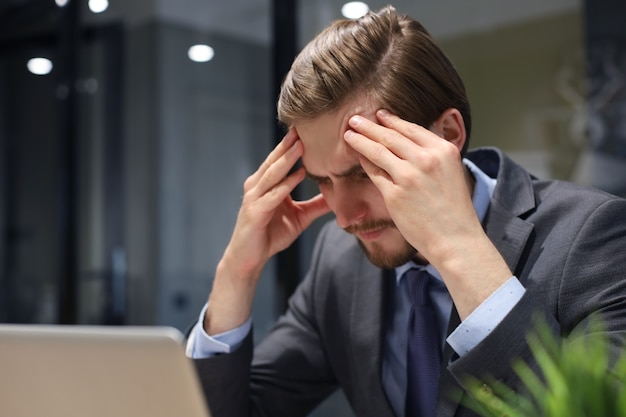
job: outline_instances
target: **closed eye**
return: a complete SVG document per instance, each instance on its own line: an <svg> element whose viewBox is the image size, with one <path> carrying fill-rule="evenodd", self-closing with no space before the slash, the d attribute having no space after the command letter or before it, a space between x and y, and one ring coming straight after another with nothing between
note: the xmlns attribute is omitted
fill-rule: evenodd
<svg viewBox="0 0 626 417"><path fill-rule="evenodd" d="M367 174L360 165L356 165L341 173L336 175L337 179L345 180L355 182L369 181L370 179ZM327 185L332 183L331 177L325 177L314 175L308 172L307 173L307 177L319 185Z"/></svg>

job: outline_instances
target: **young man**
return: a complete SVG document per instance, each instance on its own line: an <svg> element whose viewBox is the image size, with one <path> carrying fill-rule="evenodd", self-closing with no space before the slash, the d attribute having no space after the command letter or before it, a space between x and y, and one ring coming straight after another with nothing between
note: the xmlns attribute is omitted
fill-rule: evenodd
<svg viewBox="0 0 626 417"><path fill-rule="evenodd" d="M281 90L277 113L290 131L244 185L244 197L232 237L219 264L208 303L189 340L188 351L195 360L214 416L304 416L336 388L341 387L357 416L474 416L461 402L467 388L465 376L493 377L515 389L521 387L510 365L516 357L533 363L525 338L539 314L559 338L587 327L592 313L600 313L616 350L622 349L626 328L626 200L566 183L535 179L495 148L467 151L471 124L469 106L463 84L453 66L420 24L388 7L355 21L337 21L313 40L296 58ZM331 210L337 219L323 228L319 235L308 274L291 299L289 309L253 352L250 330L251 307L257 281L268 259L285 248L315 219ZM438 356L436 374L419 389L413 382L413 371L423 371L424 360L414 360L409 348L408 322L414 311L407 290L412 284L406 273L413 269L430 272L428 298L433 306L437 333L420 339L434 339ZM318 183L321 193L307 201L292 201L290 193L307 175ZM302 168L289 173L301 157Z"/></svg>

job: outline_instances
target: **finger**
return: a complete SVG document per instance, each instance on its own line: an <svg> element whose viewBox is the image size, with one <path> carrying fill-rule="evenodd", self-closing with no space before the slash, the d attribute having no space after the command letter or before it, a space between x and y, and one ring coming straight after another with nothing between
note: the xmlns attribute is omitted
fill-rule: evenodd
<svg viewBox="0 0 626 417"><path fill-rule="evenodd" d="M405 120L395 115L384 109L381 109L376 112L376 117L381 124L387 128L391 129L404 137L421 146L427 147L438 142L441 138L425 127L419 125Z"/></svg>
<svg viewBox="0 0 626 417"><path fill-rule="evenodd" d="M274 148L259 167L256 172L247 179L244 185L244 190L248 190L257 185L257 184L260 179L273 164L280 158L291 148L298 138L296 130L291 128L283 138L279 144Z"/></svg>
<svg viewBox="0 0 626 417"><path fill-rule="evenodd" d="M250 191L250 195L254 197L259 198L284 180L301 156L303 151L303 146L300 141L296 141L288 150L270 165L260 177L255 185Z"/></svg>
<svg viewBox="0 0 626 417"><path fill-rule="evenodd" d="M397 156L403 159L407 159L415 145L412 140L406 137L398 131L374 122L368 119L358 115L353 115L348 122L350 127L355 131L370 139L379 143L387 148Z"/></svg>
<svg viewBox="0 0 626 417"><path fill-rule="evenodd" d="M398 169L402 169L404 161L397 156L392 151L382 144L352 130L348 129L344 134L344 140L356 151L363 157L377 167L393 178ZM373 174L379 175L381 174L371 168Z"/></svg>
<svg viewBox="0 0 626 417"><path fill-rule="evenodd" d="M277 183L270 189L258 198L258 203L262 206L264 211L272 211L286 199L298 184L302 182L306 176L304 168L300 167L300 168Z"/></svg>
<svg viewBox="0 0 626 417"><path fill-rule="evenodd" d="M300 221L303 230L309 226L312 222L321 216L330 212L331 210L327 203L322 194L318 194L308 200L299 202L296 203L296 206L300 211L302 213Z"/></svg>
<svg viewBox="0 0 626 417"><path fill-rule="evenodd" d="M382 187L386 187L386 184L393 183L393 180L389 174L385 171L379 167L374 164L363 156L359 158L361 166L366 173L370 179L378 189L382 191Z"/></svg>

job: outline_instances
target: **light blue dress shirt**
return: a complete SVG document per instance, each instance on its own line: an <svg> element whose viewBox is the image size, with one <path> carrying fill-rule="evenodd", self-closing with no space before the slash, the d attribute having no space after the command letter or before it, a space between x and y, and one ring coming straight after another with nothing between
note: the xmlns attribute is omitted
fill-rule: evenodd
<svg viewBox="0 0 626 417"><path fill-rule="evenodd" d="M453 348L458 355L462 356L474 347L494 329L514 307L524 294L525 289L514 275L507 281L476 309L446 338L448 321L452 310L452 300L439 274L432 265L422 266L410 262L395 269L396 279L395 291L390 292L392 311L388 319L384 345L382 372L382 383L391 405L397 415L404 415L406 389L406 361L407 329L410 305L404 274L411 267L424 268L436 278L435 285L431 285L430 294L435 308L441 335L442 350L446 342ZM223 353L229 353L238 347L251 329L252 321L250 317L242 326L230 331L210 337L203 329L203 321L206 310L205 305L187 343L187 356L194 358L204 358ZM488 176L468 159L462 161L476 179L472 200L478 217L482 223L488 210L496 181Z"/></svg>

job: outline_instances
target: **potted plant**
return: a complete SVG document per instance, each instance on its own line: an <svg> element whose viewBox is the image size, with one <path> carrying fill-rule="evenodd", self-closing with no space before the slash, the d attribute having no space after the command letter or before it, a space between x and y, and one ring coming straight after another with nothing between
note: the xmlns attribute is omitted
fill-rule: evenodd
<svg viewBox="0 0 626 417"><path fill-rule="evenodd" d="M499 383L495 382L472 380L470 392L474 401L467 405L485 417L626 417L626 353L620 354L617 360L611 359L609 352L609 346L605 337L571 337L565 342L561 343L540 323L537 327L537 332L528 337L529 345L537 362L539 372L533 371L526 363L519 361L513 365L525 388L524 393L518 393ZM491 386L491 390L480 389L486 383Z"/></svg>

